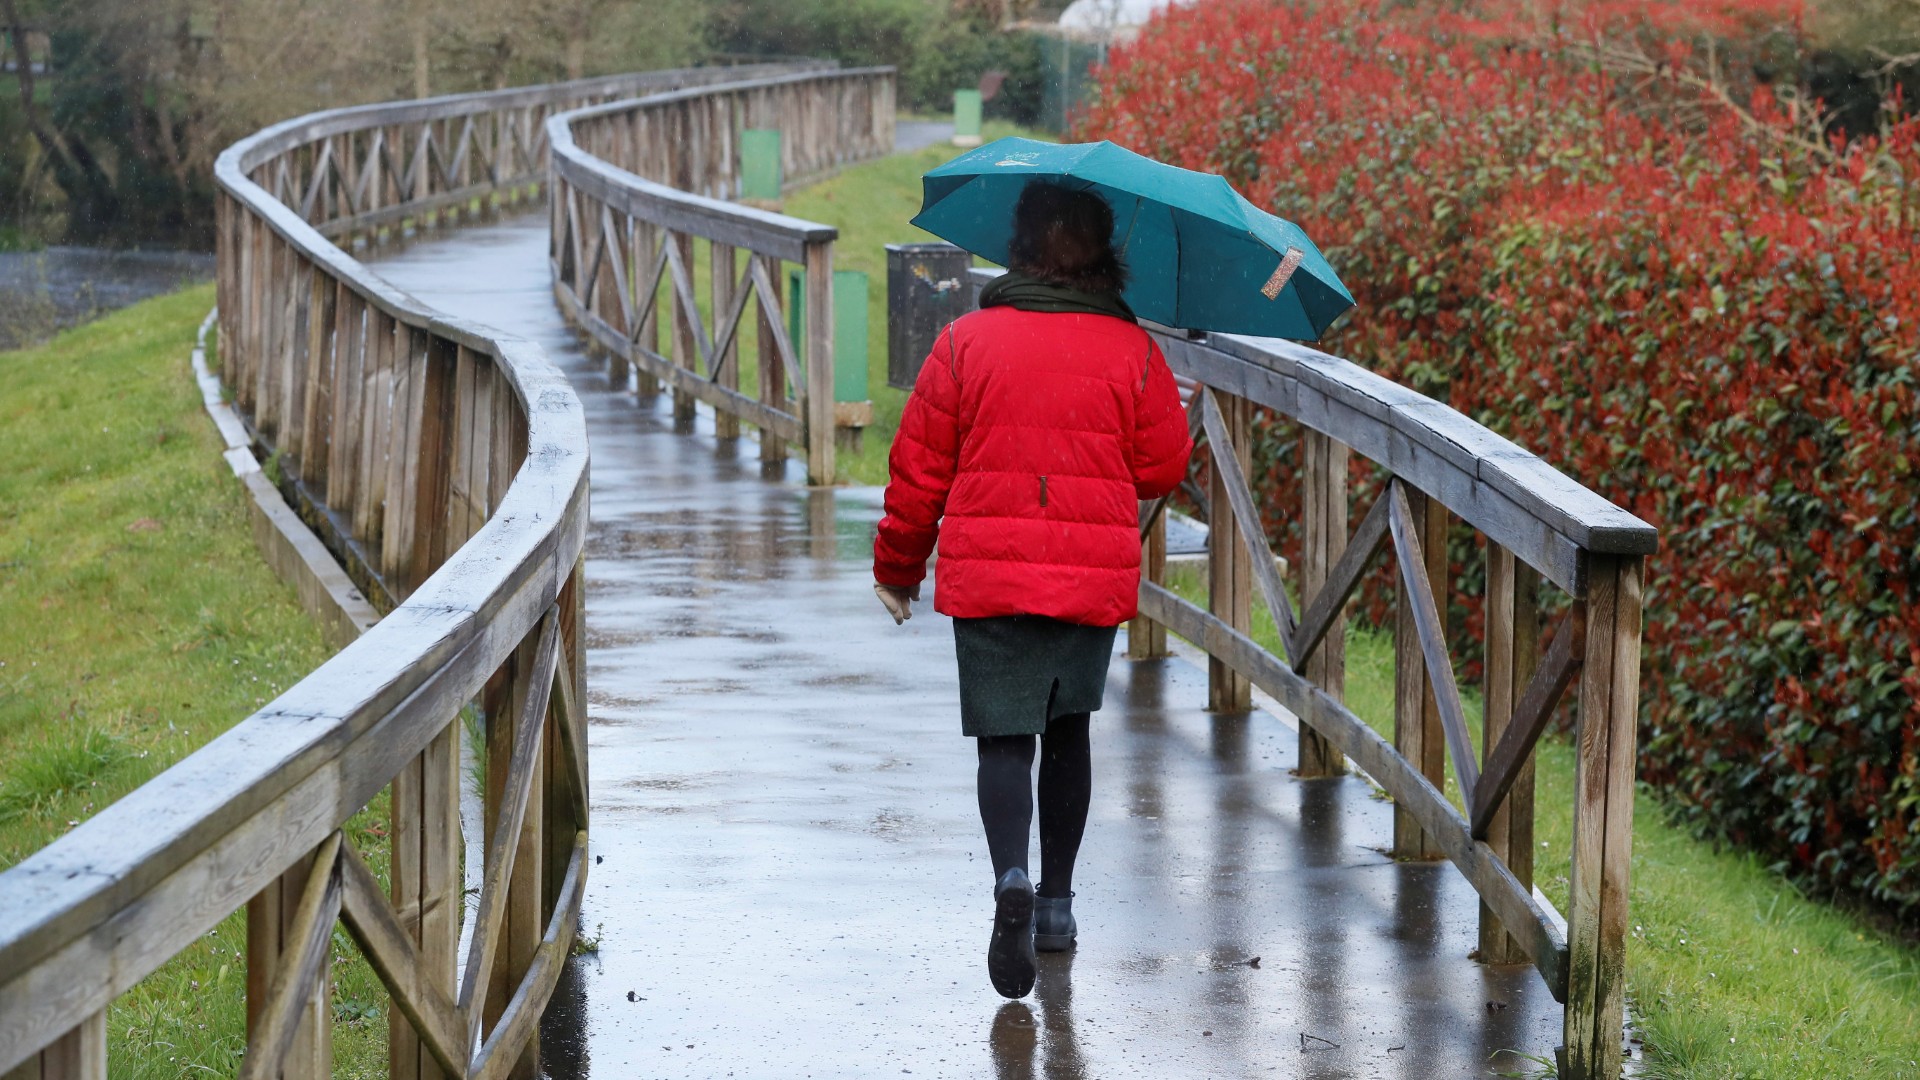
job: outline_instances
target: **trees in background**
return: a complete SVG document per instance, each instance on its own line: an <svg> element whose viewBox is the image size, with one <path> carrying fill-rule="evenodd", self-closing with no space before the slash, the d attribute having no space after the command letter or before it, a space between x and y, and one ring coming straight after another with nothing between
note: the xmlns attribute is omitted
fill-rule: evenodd
<svg viewBox="0 0 1920 1080"><path fill-rule="evenodd" d="M34 239L155 246L211 247L212 161L232 141L277 120L332 106L692 63L705 56L709 0L406 0L397 17L393 2L359 0L0 0L0 29L6 29L10 54L21 53L30 29L51 41L44 72L12 55L0 80L0 224Z"/></svg>
<svg viewBox="0 0 1920 1080"><path fill-rule="evenodd" d="M321 108L689 64L720 55L829 57L850 65L891 64L901 69L903 104L910 109L945 112L953 88L973 85L990 69L1007 75L989 113L1030 122L1039 100L1040 44L1028 35L1004 32L1019 20L1055 16L1066 0L0 0L0 28L8 54L0 76L0 246L27 240L206 248L211 245L212 161L225 145L274 121ZM29 40L40 42L45 72L19 60Z"/></svg>

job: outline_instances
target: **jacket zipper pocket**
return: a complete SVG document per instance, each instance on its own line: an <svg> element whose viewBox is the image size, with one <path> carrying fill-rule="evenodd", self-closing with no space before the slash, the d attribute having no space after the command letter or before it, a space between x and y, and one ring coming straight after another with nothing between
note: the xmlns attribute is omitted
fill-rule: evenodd
<svg viewBox="0 0 1920 1080"><path fill-rule="evenodd" d="M1047 478L1044 474L1039 477L1039 505L1043 508L1047 506Z"/></svg>

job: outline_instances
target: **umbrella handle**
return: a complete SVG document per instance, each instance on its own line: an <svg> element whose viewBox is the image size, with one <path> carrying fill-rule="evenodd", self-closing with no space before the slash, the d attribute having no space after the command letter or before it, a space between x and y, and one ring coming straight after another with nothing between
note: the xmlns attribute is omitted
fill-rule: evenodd
<svg viewBox="0 0 1920 1080"><path fill-rule="evenodd" d="M1304 251L1298 247L1289 247L1279 265L1260 291L1269 301L1276 300L1300 265L1304 257Z"/></svg>

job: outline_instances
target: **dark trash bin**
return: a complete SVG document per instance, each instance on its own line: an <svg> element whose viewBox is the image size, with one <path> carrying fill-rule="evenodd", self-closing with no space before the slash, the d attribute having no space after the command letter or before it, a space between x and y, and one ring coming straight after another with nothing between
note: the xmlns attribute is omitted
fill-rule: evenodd
<svg viewBox="0 0 1920 1080"><path fill-rule="evenodd" d="M910 391L939 331L971 308L973 295L968 278L972 258L964 249L945 243L887 244L888 385Z"/></svg>

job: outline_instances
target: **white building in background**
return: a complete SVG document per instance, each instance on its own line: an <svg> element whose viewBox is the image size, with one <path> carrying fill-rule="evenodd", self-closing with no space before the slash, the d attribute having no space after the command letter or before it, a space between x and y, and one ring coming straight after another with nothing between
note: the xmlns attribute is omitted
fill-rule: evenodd
<svg viewBox="0 0 1920 1080"><path fill-rule="evenodd" d="M1065 35L1085 40L1110 41L1129 37L1155 14L1174 4L1177 0L1075 0L1062 13L1058 21L1059 31Z"/></svg>

